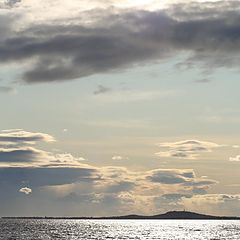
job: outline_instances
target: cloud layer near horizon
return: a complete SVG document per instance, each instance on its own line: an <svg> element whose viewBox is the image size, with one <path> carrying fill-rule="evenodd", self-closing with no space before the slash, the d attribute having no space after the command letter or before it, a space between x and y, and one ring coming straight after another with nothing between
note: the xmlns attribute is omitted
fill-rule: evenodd
<svg viewBox="0 0 240 240"><path fill-rule="evenodd" d="M80 78L96 74L111 72L120 69L125 69L143 63L148 63L164 60L179 53L183 54L187 57L182 63L189 67L199 63L202 67L210 69L221 67L239 68L239 54L238 47L240 43L239 24L239 3L235 1L224 1L200 3L192 2L187 4L181 3L175 4L164 9L157 9L152 11L133 8L128 9L108 8L81 12L70 17L64 16L54 20L47 17L41 21L36 22L28 18L26 9L17 0L8 4L9 8L17 2L18 7L10 10L0 10L0 16L1 20L0 27L2 34L0 38L0 60L2 65L10 62L24 64L24 70L22 74L22 80L28 83L61 81Z"/></svg>
<svg viewBox="0 0 240 240"><path fill-rule="evenodd" d="M218 183L217 181L205 178L197 177L193 169L156 169L145 171L135 171L122 167L114 166L96 167L88 163L82 158L77 158L68 153L55 153L38 149L38 142L42 141L48 144L52 144L55 140L51 135L38 132L30 132L19 129L14 130L5 130L0 132L0 143L2 146L0 149L0 189L4 190L5 194L0 196L1 204L0 209L10 202L8 202L10 196L15 196L17 200L25 195L18 196L19 191L32 199L32 204L39 201L39 199L46 198L48 202L52 199L59 199L59 205L72 203L76 204L81 201L87 204L89 208L94 207L98 204L98 210L99 214L103 214L100 210L102 206L111 206L105 214L120 213L126 213L130 211L139 211L143 213L149 213L150 208L152 212L159 211L163 211L169 209L174 202L181 209L183 197L191 198L196 195L205 195L210 187ZM162 208L158 206L159 202L164 201L164 204ZM174 199L171 198L175 193L178 197ZM148 201L148 208L143 209ZM94 214L90 210L89 215ZM40 207L38 210L43 211Z"/></svg>

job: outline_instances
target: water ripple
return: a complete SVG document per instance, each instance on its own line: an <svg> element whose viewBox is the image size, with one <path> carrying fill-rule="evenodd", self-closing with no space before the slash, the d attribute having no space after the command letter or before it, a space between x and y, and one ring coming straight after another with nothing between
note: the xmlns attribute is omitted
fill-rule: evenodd
<svg viewBox="0 0 240 240"><path fill-rule="evenodd" d="M85 240L89 239L94 240L147 240L202 240L240 240L240 226L239 221L192 220L16 220L10 219L12 220L0 220L0 240L81 240Z"/></svg>

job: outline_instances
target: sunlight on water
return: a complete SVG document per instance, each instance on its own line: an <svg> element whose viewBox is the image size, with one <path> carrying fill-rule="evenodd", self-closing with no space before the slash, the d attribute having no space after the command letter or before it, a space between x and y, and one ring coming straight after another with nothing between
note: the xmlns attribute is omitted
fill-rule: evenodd
<svg viewBox="0 0 240 240"><path fill-rule="evenodd" d="M3 240L34 240L64 239L71 240L79 240L94 239L98 240L113 239L135 239L142 240L147 239L152 240L156 239L165 240L178 239L191 240L195 239L208 240L221 240L225 239L232 240L240 240L240 223L239 221L189 220L0 220L0 239Z"/></svg>

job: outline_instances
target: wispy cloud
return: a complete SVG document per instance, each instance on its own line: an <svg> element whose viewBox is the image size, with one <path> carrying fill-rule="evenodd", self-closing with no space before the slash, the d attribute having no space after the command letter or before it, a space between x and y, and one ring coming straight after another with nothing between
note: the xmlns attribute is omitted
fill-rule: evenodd
<svg viewBox="0 0 240 240"><path fill-rule="evenodd" d="M0 93L16 93L16 90L14 88L6 86L0 86Z"/></svg>
<svg viewBox="0 0 240 240"><path fill-rule="evenodd" d="M203 141L195 140L183 140L185 141L174 142L170 142L160 143L156 145L159 146L159 147L166 150L156 153L157 156L162 157L163 157L183 158L188 159L196 159L199 155L201 153L211 152L213 150L212 149L220 147L222 145L215 144L217 143Z"/></svg>
<svg viewBox="0 0 240 240"><path fill-rule="evenodd" d="M104 102L104 103L108 102L111 103L113 102L118 103L123 103L143 101L150 101L155 99L168 98L175 97L180 94L179 93L178 91L172 90L158 90L154 91L140 90L135 90L126 89L122 90L117 90L105 91L105 93L100 95L99 94L95 95L95 98L100 102Z"/></svg>
<svg viewBox="0 0 240 240"><path fill-rule="evenodd" d="M98 85L97 91L96 89L94 92L95 95L104 94L110 92L111 92L112 89L104 86L102 85Z"/></svg>
<svg viewBox="0 0 240 240"><path fill-rule="evenodd" d="M202 78L204 79L199 79L194 82L199 83L204 83L202 84L206 83L210 83L211 81L211 80L207 78Z"/></svg>

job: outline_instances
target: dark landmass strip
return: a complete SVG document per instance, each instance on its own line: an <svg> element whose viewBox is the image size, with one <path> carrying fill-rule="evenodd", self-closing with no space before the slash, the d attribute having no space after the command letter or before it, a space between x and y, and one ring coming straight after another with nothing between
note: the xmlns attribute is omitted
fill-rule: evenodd
<svg viewBox="0 0 240 240"><path fill-rule="evenodd" d="M214 216L202 214L186 211L172 211L162 214L154 215L150 216L136 215L116 216L104 217L2 217L2 219L54 219L85 220L109 220L114 219L125 220L123 219L130 220L136 220L140 219L145 220L166 220L170 219L183 220L212 220L240 220L240 217L234 217L218 216Z"/></svg>

